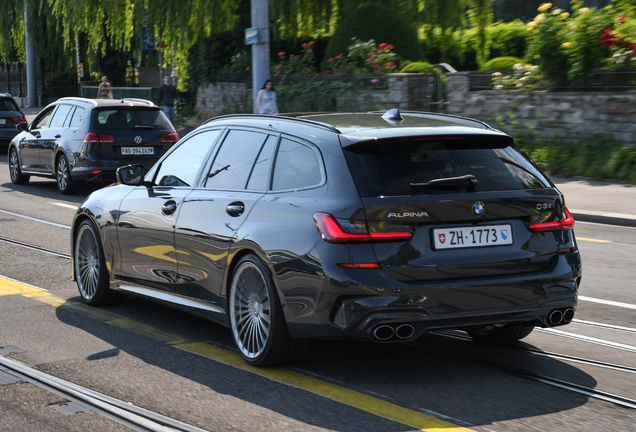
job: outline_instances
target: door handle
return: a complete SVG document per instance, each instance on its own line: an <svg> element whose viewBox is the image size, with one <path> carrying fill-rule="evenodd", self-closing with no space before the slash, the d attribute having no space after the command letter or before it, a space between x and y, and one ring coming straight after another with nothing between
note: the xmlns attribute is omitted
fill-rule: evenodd
<svg viewBox="0 0 636 432"><path fill-rule="evenodd" d="M62 135L59 134L55 135L55 138L60 138L61 136Z"/></svg>
<svg viewBox="0 0 636 432"><path fill-rule="evenodd" d="M243 213L245 209L244 203L243 203L239 201L231 203L226 207L226 211L230 216L237 217L239 216Z"/></svg>
<svg viewBox="0 0 636 432"><path fill-rule="evenodd" d="M163 206L162 207L162 211L165 215L169 215L173 214L176 210L177 206L175 201L170 200L170 201L165 202Z"/></svg>

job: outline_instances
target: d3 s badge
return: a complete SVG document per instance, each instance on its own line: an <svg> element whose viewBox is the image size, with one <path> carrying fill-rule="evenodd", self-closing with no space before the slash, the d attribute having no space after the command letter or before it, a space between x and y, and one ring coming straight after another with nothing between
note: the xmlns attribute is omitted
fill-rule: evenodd
<svg viewBox="0 0 636 432"><path fill-rule="evenodd" d="M445 243L446 237L445 239L445 234L439 234L438 237L440 243L443 244Z"/></svg>

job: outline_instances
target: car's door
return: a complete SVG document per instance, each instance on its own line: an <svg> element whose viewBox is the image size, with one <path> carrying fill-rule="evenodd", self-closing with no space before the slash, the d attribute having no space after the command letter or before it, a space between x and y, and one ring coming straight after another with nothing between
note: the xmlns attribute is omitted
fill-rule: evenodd
<svg viewBox="0 0 636 432"><path fill-rule="evenodd" d="M174 225L184 199L192 190L209 153L222 130L209 130L191 136L182 142L164 159L147 174L145 179L153 185L135 187L122 201L117 231L120 248L120 260L116 265L115 273L122 279L128 279L140 284L170 291L178 290L174 286L180 282L177 276L177 262L181 259L175 251L174 240Z"/></svg>
<svg viewBox="0 0 636 432"><path fill-rule="evenodd" d="M72 112L74 106L69 104L60 104L53 114L47 128L42 129L39 137L35 140L35 144L38 151L39 159L39 169L44 172L55 173L55 167L52 161L52 157L54 150L65 131L65 125L67 118Z"/></svg>
<svg viewBox="0 0 636 432"><path fill-rule="evenodd" d="M56 106L52 106L42 111L31 124L29 130L24 138L18 143L21 169L24 172L42 172L39 153L39 145L38 141L41 137L42 132L46 130L50 119Z"/></svg>
<svg viewBox="0 0 636 432"><path fill-rule="evenodd" d="M279 136L252 130L231 129L224 138L223 142L207 172L205 182L189 194L183 203L176 225L175 238L178 260L178 273L183 282L180 287L188 296L213 302L217 301L222 294L222 284L231 243L236 240L237 231L247 218L254 205L263 195L269 186L271 163Z"/></svg>

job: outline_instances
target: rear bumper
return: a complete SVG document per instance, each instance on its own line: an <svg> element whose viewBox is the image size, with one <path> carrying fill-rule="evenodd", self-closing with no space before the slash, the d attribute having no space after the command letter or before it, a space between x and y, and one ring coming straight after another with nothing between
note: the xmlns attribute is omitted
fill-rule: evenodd
<svg viewBox="0 0 636 432"><path fill-rule="evenodd" d="M352 280L346 283L345 294L335 297L323 296L324 301L312 304L311 314L306 307L301 315L293 317L287 316L290 333L295 337L340 337L367 340L378 340L372 335L379 326L388 325L395 329L405 323L413 327L413 333L404 338L393 337L387 341L405 341L414 340L426 331L437 329L465 329L470 327L500 324L520 324L544 327L552 326L548 321L548 314L555 310L576 309L578 287L581 277L581 264L579 252L556 256L551 268L540 273L501 277L493 277L486 280L448 280L440 283L402 284L380 273L384 270L371 270L379 273L371 279L379 284L391 280L386 286L352 284ZM339 283L335 286L326 287L329 293L343 291L344 285ZM297 303L298 298L290 298L291 302ZM357 269L358 274L369 270Z"/></svg>

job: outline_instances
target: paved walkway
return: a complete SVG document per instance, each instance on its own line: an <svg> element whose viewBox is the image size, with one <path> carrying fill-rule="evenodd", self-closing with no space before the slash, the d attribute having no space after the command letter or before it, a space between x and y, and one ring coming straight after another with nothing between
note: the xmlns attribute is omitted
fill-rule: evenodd
<svg viewBox="0 0 636 432"><path fill-rule="evenodd" d="M613 182L598 181L578 177L568 178L550 177L565 197L566 205L575 219L575 220L636 227L636 185L629 185ZM194 128L178 123L174 127L182 138ZM23 108L28 121L32 120L41 108Z"/></svg>

